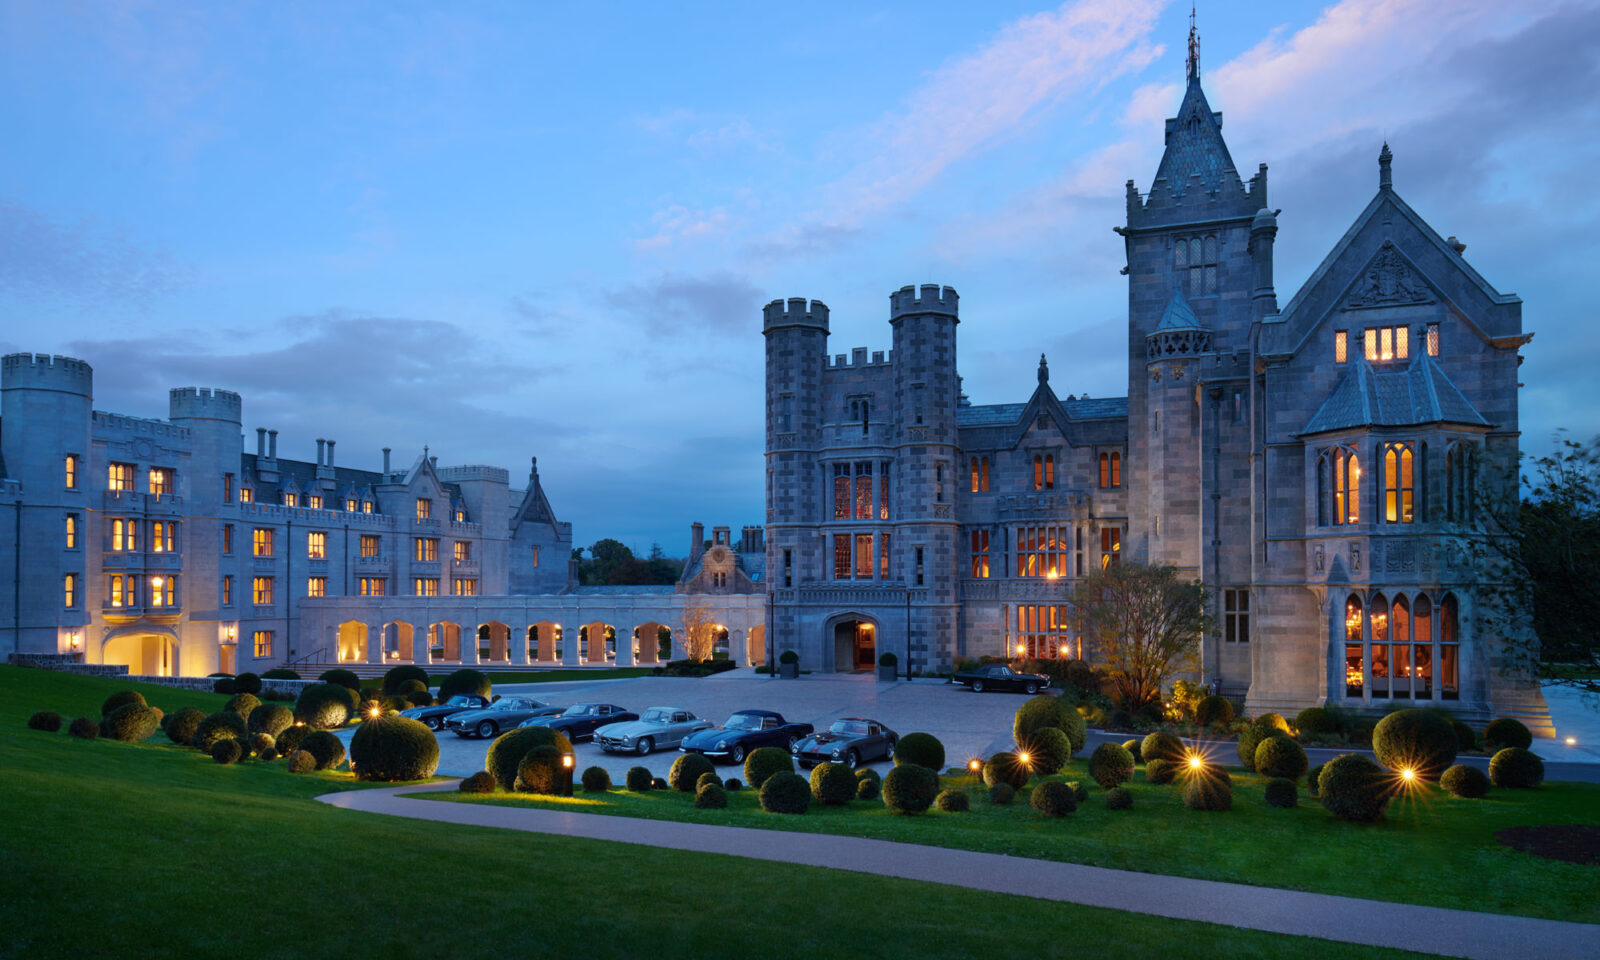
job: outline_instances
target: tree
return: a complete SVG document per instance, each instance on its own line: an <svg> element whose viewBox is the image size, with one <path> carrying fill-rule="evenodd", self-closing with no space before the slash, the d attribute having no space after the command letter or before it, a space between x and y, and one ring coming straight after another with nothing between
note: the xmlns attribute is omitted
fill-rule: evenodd
<svg viewBox="0 0 1600 960"><path fill-rule="evenodd" d="M700 601L690 601L683 609L684 643L687 657L692 660L704 662L712 659L715 645L715 624L708 605Z"/></svg>
<svg viewBox="0 0 1600 960"><path fill-rule="evenodd" d="M1204 590L1198 581L1184 582L1174 567L1123 563L1095 572L1079 583L1075 593L1082 634L1097 650L1116 700L1129 711L1160 700L1163 682L1170 674L1198 667L1200 640L1213 625Z"/></svg>

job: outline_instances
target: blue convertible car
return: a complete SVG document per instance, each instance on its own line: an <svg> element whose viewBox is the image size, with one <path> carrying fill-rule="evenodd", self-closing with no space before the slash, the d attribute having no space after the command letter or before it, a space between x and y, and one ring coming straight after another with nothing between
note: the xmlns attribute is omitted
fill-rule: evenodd
<svg viewBox="0 0 1600 960"><path fill-rule="evenodd" d="M815 727L808 723L789 723L777 712L763 710L743 710L732 714L723 726L697 732L686 738L680 747L681 751L702 754L713 760L742 763L749 752L761 747L776 747L788 751L804 737L812 733Z"/></svg>

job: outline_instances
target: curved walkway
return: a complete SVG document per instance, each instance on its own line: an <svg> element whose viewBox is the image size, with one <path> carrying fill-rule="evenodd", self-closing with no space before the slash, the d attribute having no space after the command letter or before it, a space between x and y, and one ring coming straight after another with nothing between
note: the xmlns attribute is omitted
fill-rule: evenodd
<svg viewBox="0 0 1600 960"><path fill-rule="evenodd" d="M1409 905L1087 866L844 836L661 821L502 806L410 799L399 795L456 788L455 781L435 785L347 791L320 796L317 800L340 808L431 821L518 830L831 868L1287 934L1469 958L1594 958L1600 926Z"/></svg>

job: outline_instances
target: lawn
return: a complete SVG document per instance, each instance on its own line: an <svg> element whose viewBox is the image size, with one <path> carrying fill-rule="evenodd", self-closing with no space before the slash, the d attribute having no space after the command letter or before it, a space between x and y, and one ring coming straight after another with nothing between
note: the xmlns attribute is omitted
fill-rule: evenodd
<svg viewBox="0 0 1600 960"><path fill-rule="evenodd" d="M0 955L10 958L149 956L304 958L485 956L682 957L731 956L901 958L912 943L919 959L992 955L998 943L1044 944L1048 953L1076 943L1110 955L1193 957L1398 957L1406 954L846 872L636 846L404 820L335 809L313 801L320 792L357 786L345 772L292 777L281 763L219 766L193 749L174 747L160 734L141 745L82 740L24 728L34 709L95 716L105 695L133 684L0 666L0 729L5 730L5 788L1 793ZM219 706L221 696L145 686L150 702L164 709ZM825 906L828 923L808 923L807 914ZM996 923L1012 933L997 941Z"/></svg>
<svg viewBox="0 0 1600 960"><path fill-rule="evenodd" d="M620 790L565 799L518 794L417 794L438 801L513 804L623 816L846 835L1415 904L1594 923L1600 921L1600 903L1594 896L1600 873L1595 867L1542 859L1501 846L1492 834L1506 825L1600 823L1600 784L1548 783L1533 791L1495 790L1481 800L1456 800L1433 786L1420 786L1406 800L1393 802L1384 821L1368 824L1339 821L1303 794L1298 809L1270 808L1263 803L1264 778L1233 767L1234 807L1229 812L1196 812L1183 807L1178 787L1145 784L1141 767L1129 787L1135 799L1132 811L1109 811L1080 757L1060 779L1078 780L1089 787L1091 797L1069 818L1050 820L1032 810L1024 793L1006 808L990 804L981 783L970 777L945 777L945 785L969 791L972 809L965 813L892 814L879 800L853 802L846 807L813 807L805 816L765 814L751 790L730 793L727 810L696 810L691 795L667 791L636 794ZM742 770L725 766L718 775L742 777Z"/></svg>

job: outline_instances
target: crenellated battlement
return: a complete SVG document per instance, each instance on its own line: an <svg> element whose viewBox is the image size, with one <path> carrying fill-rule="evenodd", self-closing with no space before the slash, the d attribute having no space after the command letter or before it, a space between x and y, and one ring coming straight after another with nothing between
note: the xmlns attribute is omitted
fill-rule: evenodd
<svg viewBox="0 0 1600 960"><path fill-rule="evenodd" d="M86 397L92 396L92 366L81 359L51 354L16 353L7 355L0 359L0 385L5 389L34 389L55 390L81 394Z"/></svg>
<svg viewBox="0 0 1600 960"><path fill-rule="evenodd" d="M504 468L479 464L468 464L440 468L436 471L443 482L483 481L504 484L509 484L509 471Z"/></svg>
<svg viewBox="0 0 1600 960"><path fill-rule="evenodd" d="M825 369L832 370L874 367L886 367L892 365L892 351L879 350L870 352L870 361L868 347L854 347L850 354L839 354L825 357Z"/></svg>
<svg viewBox="0 0 1600 960"><path fill-rule="evenodd" d="M169 390L169 418L173 420L184 419L210 419L238 423L242 423L242 399L239 393L218 388L182 387Z"/></svg>
<svg viewBox="0 0 1600 960"><path fill-rule="evenodd" d="M891 321L904 316L932 314L939 314L958 317L958 294L953 287L934 284L924 284L919 289L909 284L890 294L891 308Z"/></svg>
<svg viewBox="0 0 1600 960"><path fill-rule="evenodd" d="M1126 200L1128 227L1134 229L1165 226L1202 221L1249 217L1267 204L1267 166L1263 163L1246 185L1232 166L1223 169L1217 187L1205 184L1198 173L1191 173L1188 182L1180 184L1170 183L1166 177L1157 177L1149 194L1140 194L1133 179L1126 182Z"/></svg>
<svg viewBox="0 0 1600 960"><path fill-rule="evenodd" d="M763 332L786 326L807 326L819 329L826 333L829 329L829 310L825 303L819 300L808 301L804 296L785 300L775 300L763 307Z"/></svg>

